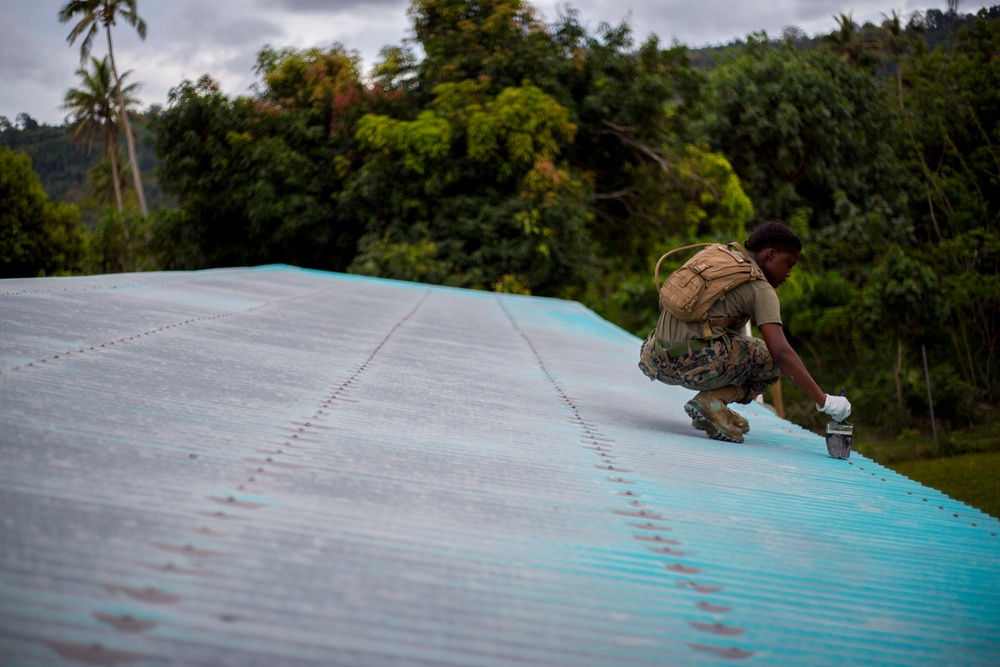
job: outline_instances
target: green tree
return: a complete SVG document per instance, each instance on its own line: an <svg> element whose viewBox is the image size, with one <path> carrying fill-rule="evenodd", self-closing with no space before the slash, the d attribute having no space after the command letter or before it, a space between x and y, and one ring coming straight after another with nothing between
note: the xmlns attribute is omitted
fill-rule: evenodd
<svg viewBox="0 0 1000 667"><path fill-rule="evenodd" d="M254 129L261 133L264 128L255 128L254 102L248 99L231 100L224 95L215 81L205 75L196 84L186 81L171 91L168 106L154 122L154 147L161 161L157 173L164 190L177 198L184 210L184 215L169 217L159 232L165 236L168 255L174 253L180 257L200 259L196 265L178 265L170 255L163 260L167 267L193 269L213 266L244 265L264 261L262 230L253 226L246 208L246 197L254 191L247 188L247 182L267 173L249 160L254 143Z"/></svg>
<svg viewBox="0 0 1000 667"><path fill-rule="evenodd" d="M544 294L586 294L588 282L604 286L588 300L603 300L622 275L639 274L648 283L654 253L661 252L665 236L738 235L753 210L726 158L684 138L683 112L698 82L680 46L663 51L653 38L636 49L629 25L603 25L591 36L571 9L551 26L540 23L527 3L443 0L412 2L416 42L429 57L416 64L409 49L386 50L387 61L376 66L380 88L410 102L361 119L358 135L365 163L345 196L371 230L362 248L383 248L387 244L410 244L423 252L397 253L392 257L425 257L429 247L463 284L489 289L501 284ZM498 264L491 264L489 248L504 248ZM359 264L376 265L367 255Z"/></svg>
<svg viewBox="0 0 1000 667"><path fill-rule="evenodd" d="M101 207L113 203L117 203L117 198L126 189L128 184L125 175L118 170L115 165L124 162L125 158L120 148L116 148L114 153L107 153L90 167L87 173L90 187L90 195L83 205L95 205ZM125 206L119 206L118 210L123 211Z"/></svg>
<svg viewBox="0 0 1000 667"><path fill-rule="evenodd" d="M899 11L893 10L889 16L884 14L880 32L877 38L886 54L886 60L892 63L895 70L895 77L900 110L904 112L903 87L903 55L909 50L921 49L924 45L922 37L924 31L923 27L919 22L919 13L912 13L909 20L905 25Z"/></svg>
<svg viewBox="0 0 1000 667"><path fill-rule="evenodd" d="M136 29L137 34L144 40L146 35L146 22L137 14L137 0L69 0L59 12L60 23L67 23L79 16L79 21L72 29L66 40L72 45L78 37L85 34L81 47L81 63L85 61L91 50L93 41L101 26L107 35L108 56L119 104L119 116L126 139L130 164L137 197L143 217L148 216L148 211L134 144L134 136L128 114L128 105L121 86L121 78L118 74L114 56L111 29L119 19Z"/></svg>
<svg viewBox="0 0 1000 667"><path fill-rule="evenodd" d="M354 124L366 101L353 56L336 45L327 51L263 50L258 61L265 85L257 98L227 98L210 77L182 84L171 92L169 106L154 121L155 148L162 162L157 172L165 191L175 196L185 209L182 216L169 216L158 230L177 240L177 258L198 258L210 265L286 262L313 268L345 270L354 257L361 232L354 213L343 207L340 194L352 169ZM179 223L194 229L174 228ZM183 245L194 241L196 249ZM171 267L175 259L163 259Z"/></svg>
<svg viewBox="0 0 1000 667"><path fill-rule="evenodd" d="M289 48L278 50L266 46L257 56L256 73L261 76L265 85L261 93L261 99L278 109L299 114L309 126L326 129L328 137L341 144L349 139L354 122L360 117L366 95L358 65L359 55L337 44L324 51L318 48L300 50Z"/></svg>
<svg viewBox="0 0 1000 667"><path fill-rule="evenodd" d="M99 272L107 273L147 271L159 269L152 239L151 226L155 223L154 216L144 217L134 208L121 211L106 207L97 224L92 243L99 266Z"/></svg>
<svg viewBox="0 0 1000 667"><path fill-rule="evenodd" d="M907 138L902 155L908 171L915 237L928 263L934 266L941 279L947 314L946 341L963 379L994 401L1000 393L1000 375L996 357L1000 295L996 281L1000 240L1000 60L1000 15L982 10L964 27L959 28L954 45L909 54L903 80L906 113L899 120Z"/></svg>
<svg viewBox="0 0 1000 667"><path fill-rule="evenodd" d="M876 60L879 46L878 40L868 26L860 27L853 19L853 13L842 14L835 17L838 26L835 31L823 37L822 41L848 65L852 67L869 64Z"/></svg>
<svg viewBox="0 0 1000 667"><path fill-rule="evenodd" d="M527 79L545 88L554 75L553 60L555 55L548 28L539 18L535 9L526 0L412 0L408 11L415 37L426 57L417 65L417 76L424 103L438 84L483 78L489 81L490 90L494 95L506 87L519 85Z"/></svg>
<svg viewBox="0 0 1000 667"><path fill-rule="evenodd" d="M995 400L1000 396L1000 280L1000 234L984 227L960 234L927 250L928 261L937 267L942 277L947 337L936 347L956 360L955 365L966 383L980 389L985 397Z"/></svg>
<svg viewBox="0 0 1000 667"><path fill-rule="evenodd" d="M711 151L691 132L690 123L703 78L691 68L684 46L676 45L664 50L653 36L637 47L629 24L600 25L595 36L584 31L575 12L568 13L553 29L563 57L559 79L564 82L579 131L568 157L583 169L594 186L592 207L595 215L592 229L606 256L628 259L627 269L646 273L668 237L690 240L706 237L728 240L739 236L753 209L725 156Z"/></svg>
<svg viewBox="0 0 1000 667"><path fill-rule="evenodd" d="M356 136L365 161L345 194L351 209L361 214L368 231L352 269L361 272L394 267L392 277L404 277L418 272L413 262L450 271L444 282L483 289L514 285L534 293L551 294L581 286L594 256L586 229L587 218L583 184L561 157L576 131L568 110L534 85L507 87L494 97L486 80L439 84L431 108L420 112L412 121L371 114L360 119ZM391 264L378 258L393 257Z"/></svg>
<svg viewBox="0 0 1000 667"><path fill-rule="evenodd" d="M861 325L872 334L871 338L895 348L895 359L893 369L898 409L904 409L900 376L902 368L904 343L920 340L942 318L943 310L939 278L929 267L911 258L898 246L893 246L875 270L862 295L858 318Z"/></svg>
<svg viewBox="0 0 1000 667"><path fill-rule="evenodd" d="M892 133L894 116L885 108L877 80L862 70L852 68L825 49L798 50L786 44L775 46L768 43L765 35L755 35L744 48L710 72L706 88L704 119L700 126L714 148L728 157L761 218L782 218L808 237L809 230L832 226L841 222L844 201L865 212L887 204L892 212L905 204Z"/></svg>
<svg viewBox="0 0 1000 667"><path fill-rule="evenodd" d="M941 241L953 235L981 227L998 231L1000 215L1000 123L1000 58L1000 20L990 19L982 12L969 28L960 29L954 49L937 48L932 52L914 54L909 64L905 81L907 114L903 119L910 139L905 157L911 162L916 180L914 199L923 203L916 211L918 232L922 238L932 238Z"/></svg>
<svg viewBox="0 0 1000 667"><path fill-rule="evenodd" d="M116 84L107 59L91 58L91 71L81 68L76 73L81 79L81 87L67 90L63 109L69 111L68 121L72 140L84 144L89 150L99 136L102 141L104 154L109 164L112 176L110 180L119 212L124 209L119 164L118 139L121 129L115 104ZM130 112L136 101L133 95L139 88L139 84L130 84L121 87L121 95L119 99L124 100L126 113ZM121 82L131 73L126 71L120 77Z"/></svg>
<svg viewBox="0 0 1000 667"><path fill-rule="evenodd" d="M410 47L383 50L385 60L377 65L372 107L379 110L360 119L356 136L361 165L351 178L341 202L367 229L352 271L392 270L395 277L411 276L429 266L442 282L485 289L512 289L547 294L580 288L593 264L593 244L587 229L587 185L566 159L576 130L555 70L557 51L548 29L528 3L517 0L414 0L410 8L416 42L426 57L417 62Z"/></svg>
<svg viewBox="0 0 1000 667"><path fill-rule="evenodd" d="M23 154L18 154L5 147L0 147L0 278L6 278L75 273L85 270L87 263L88 237L79 220L79 211L75 206L50 202L31 166L30 158Z"/></svg>

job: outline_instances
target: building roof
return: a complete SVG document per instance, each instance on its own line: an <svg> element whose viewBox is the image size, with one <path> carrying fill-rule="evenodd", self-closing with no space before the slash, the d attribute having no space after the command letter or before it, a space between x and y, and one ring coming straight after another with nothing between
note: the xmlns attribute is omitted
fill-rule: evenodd
<svg viewBox="0 0 1000 667"><path fill-rule="evenodd" d="M823 438L780 419L761 405L735 406L752 424L744 444L718 442L693 429L682 408L692 392L648 381L636 367L640 341L575 302L479 292L274 266L257 268L0 281L0 654L4 665L712 665L997 665L1000 656L1000 521L853 453L848 462L828 456Z"/></svg>

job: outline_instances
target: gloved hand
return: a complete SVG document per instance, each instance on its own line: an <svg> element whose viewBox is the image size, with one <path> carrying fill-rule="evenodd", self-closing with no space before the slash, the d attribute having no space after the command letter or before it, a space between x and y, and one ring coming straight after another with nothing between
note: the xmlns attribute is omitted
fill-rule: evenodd
<svg viewBox="0 0 1000 667"><path fill-rule="evenodd" d="M827 395L824 406L816 405L817 410L830 415L834 420L842 422L850 416L851 412L851 405L848 399L843 396L837 396Z"/></svg>

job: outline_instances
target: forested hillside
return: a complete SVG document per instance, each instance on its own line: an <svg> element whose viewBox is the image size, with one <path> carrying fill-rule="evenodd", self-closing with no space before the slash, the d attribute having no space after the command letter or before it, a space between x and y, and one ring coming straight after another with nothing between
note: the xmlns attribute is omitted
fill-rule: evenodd
<svg viewBox="0 0 1000 667"><path fill-rule="evenodd" d="M21 114L12 121L0 116L0 147L6 147L15 152L22 152L29 157L43 187L51 199L88 208L99 204L93 201L93 185L89 180L88 171L102 156L98 146L87 146L73 142L68 122L58 126L40 124L28 114ZM155 176L155 169L158 164L147 129L149 122L160 110L155 108L142 116L143 121L138 130L140 138L137 145L139 163L156 202L156 208L170 205L170 200L160 191Z"/></svg>
<svg viewBox="0 0 1000 667"><path fill-rule="evenodd" d="M152 189L150 217L108 209L111 190L87 204L88 168L102 152L83 153L58 137L66 128L32 127L23 117L2 127L2 144L29 153L50 197L98 210L81 250L59 265L53 245L82 223L40 217L30 225L2 213L0 276L97 270L186 269L276 262L472 288L577 299L641 337L656 323L657 303L651 268L664 250L698 241L743 240L755 222L777 218L788 222L806 242L801 264L780 292L787 332L822 386L846 385L861 422L890 434L928 426L928 394L923 363L926 354L939 427L947 434L989 418L1000 400L1000 6L973 16L929 10L862 26L841 14L824 36L754 34L734 45L699 51L637 39L629 25L603 25L590 33L587 18L572 10L548 25L522 0L412 0L410 13L416 43L386 47L370 76L364 76L347 44L324 50L262 47L257 60L258 90L254 96L227 97L210 75L177 84L166 107L148 112L140 133L140 164ZM814 428L823 420L804 396L786 391L785 408L792 419ZM36 234L47 261L9 261L16 240Z"/></svg>

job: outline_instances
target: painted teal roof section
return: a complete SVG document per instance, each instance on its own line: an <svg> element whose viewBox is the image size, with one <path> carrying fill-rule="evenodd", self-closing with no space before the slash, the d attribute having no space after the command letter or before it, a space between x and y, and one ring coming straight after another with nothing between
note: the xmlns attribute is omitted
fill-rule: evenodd
<svg viewBox="0 0 1000 667"><path fill-rule="evenodd" d="M7 665L751 665L1000 665L1000 521L858 456L844 462L828 457L822 438L782 420L758 404L736 407L752 424L744 445L712 441L692 428L681 407L692 392L649 382L636 367L639 341L575 302L477 292L274 266L244 269L0 281L0 664Z"/></svg>

